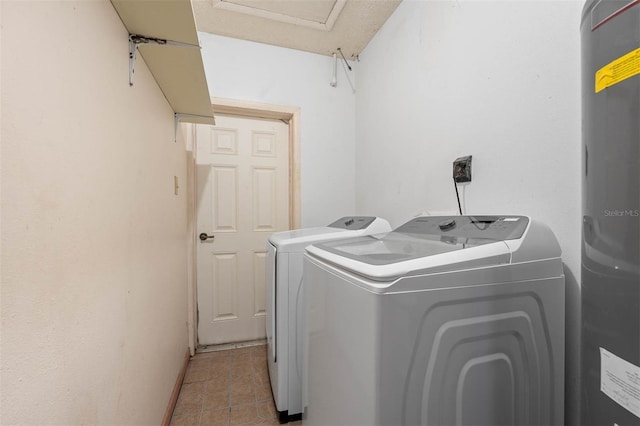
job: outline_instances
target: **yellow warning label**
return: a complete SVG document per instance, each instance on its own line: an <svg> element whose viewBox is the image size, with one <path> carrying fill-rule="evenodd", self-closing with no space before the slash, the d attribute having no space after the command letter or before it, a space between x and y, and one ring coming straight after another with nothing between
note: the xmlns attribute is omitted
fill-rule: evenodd
<svg viewBox="0 0 640 426"><path fill-rule="evenodd" d="M595 92L598 93L603 90L618 83L636 75L640 74L640 48L639 48L615 60L598 70L595 75Z"/></svg>

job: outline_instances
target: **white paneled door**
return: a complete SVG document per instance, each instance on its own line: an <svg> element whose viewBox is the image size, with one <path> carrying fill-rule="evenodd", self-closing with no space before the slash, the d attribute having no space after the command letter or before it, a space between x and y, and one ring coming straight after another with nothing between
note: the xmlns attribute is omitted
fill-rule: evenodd
<svg viewBox="0 0 640 426"><path fill-rule="evenodd" d="M197 164L197 234L198 341L200 345L220 344L265 338L265 243L270 233L289 229L289 138L288 125L279 120L258 119L230 116L216 116L216 126L196 125Z"/></svg>

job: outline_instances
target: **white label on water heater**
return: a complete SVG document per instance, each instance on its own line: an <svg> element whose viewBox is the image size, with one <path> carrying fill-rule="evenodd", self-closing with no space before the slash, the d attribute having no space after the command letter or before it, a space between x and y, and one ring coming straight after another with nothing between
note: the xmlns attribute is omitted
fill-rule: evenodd
<svg viewBox="0 0 640 426"><path fill-rule="evenodd" d="M617 403L635 415L640 418L640 367L637 366L617 356L603 348L600 348L601 368L601 391Z"/></svg>

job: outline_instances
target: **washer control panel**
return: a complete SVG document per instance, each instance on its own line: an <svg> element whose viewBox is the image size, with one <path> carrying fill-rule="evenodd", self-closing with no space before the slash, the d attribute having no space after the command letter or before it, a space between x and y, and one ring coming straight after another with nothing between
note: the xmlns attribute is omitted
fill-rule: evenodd
<svg viewBox="0 0 640 426"><path fill-rule="evenodd" d="M507 240L521 238L528 225L529 219L524 216L426 216L416 218L408 222L393 231L397 232L415 234L449 236L453 237L472 238L483 238L497 240Z"/></svg>

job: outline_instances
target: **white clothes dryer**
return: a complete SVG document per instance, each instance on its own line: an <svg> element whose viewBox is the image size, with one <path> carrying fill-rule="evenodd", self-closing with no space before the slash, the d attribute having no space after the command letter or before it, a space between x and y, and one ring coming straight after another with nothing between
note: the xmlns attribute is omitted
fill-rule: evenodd
<svg viewBox="0 0 640 426"><path fill-rule="evenodd" d="M562 425L564 420L564 278L560 246L549 227L524 216L417 217L388 234L321 243L308 247L303 267L308 309L308 345L305 349L308 365L304 425Z"/></svg>
<svg viewBox="0 0 640 426"><path fill-rule="evenodd" d="M286 422L300 419L302 414L302 346L304 306L302 304L303 257L305 248L310 244L371 234L390 232L391 228L386 220L375 217L353 216L339 219L325 227L309 228L275 233L270 236L267 243L266 277L267 287L267 303L266 308L267 322L268 368L274 399L280 422Z"/></svg>

